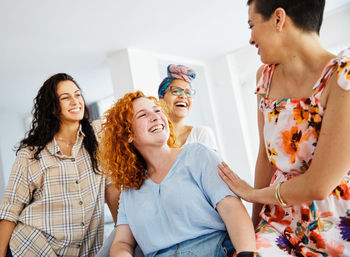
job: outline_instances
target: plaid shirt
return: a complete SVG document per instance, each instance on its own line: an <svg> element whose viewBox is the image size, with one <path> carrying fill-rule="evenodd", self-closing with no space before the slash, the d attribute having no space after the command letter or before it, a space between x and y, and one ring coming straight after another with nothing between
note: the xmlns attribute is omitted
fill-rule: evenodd
<svg viewBox="0 0 350 257"><path fill-rule="evenodd" d="M89 155L82 143L84 135L79 129L77 140L72 150L72 156L66 156L62 154L55 140L51 141L39 154L39 160L33 159L33 151L26 148L20 150L13 166L9 181L0 210L0 220L5 219L17 223L10 241L10 248L14 256L94 256L103 244L105 177L97 171L93 170Z"/></svg>

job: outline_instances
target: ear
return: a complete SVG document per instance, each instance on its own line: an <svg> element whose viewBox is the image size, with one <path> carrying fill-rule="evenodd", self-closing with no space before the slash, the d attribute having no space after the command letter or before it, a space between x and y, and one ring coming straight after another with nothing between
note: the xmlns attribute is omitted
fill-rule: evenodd
<svg viewBox="0 0 350 257"><path fill-rule="evenodd" d="M132 135L128 138L128 143L132 143L134 139Z"/></svg>
<svg viewBox="0 0 350 257"><path fill-rule="evenodd" d="M276 26L276 30L277 32L281 32L285 24L286 20L286 15L287 17L285 10L282 8L277 8L274 12L273 16L275 25Z"/></svg>

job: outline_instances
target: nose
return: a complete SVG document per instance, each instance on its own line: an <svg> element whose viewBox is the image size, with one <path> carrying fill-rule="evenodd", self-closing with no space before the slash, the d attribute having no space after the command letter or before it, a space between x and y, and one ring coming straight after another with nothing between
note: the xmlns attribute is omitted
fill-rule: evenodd
<svg viewBox="0 0 350 257"><path fill-rule="evenodd" d="M153 113L149 116L151 121L157 121L159 117L158 116L156 113Z"/></svg>
<svg viewBox="0 0 350 257"><path fill-rule="evenodd" d="M255 42L252 38L252 36L249 41L249 42L251 45L255 45Z"/></svg>
<svg viewBox="0 0 350 257"><path fill-rule="evenodd" d="M71 100L71 104L74 105L78 105L79 103L79 99L75 98L77 97L72 97Z"/></svg>

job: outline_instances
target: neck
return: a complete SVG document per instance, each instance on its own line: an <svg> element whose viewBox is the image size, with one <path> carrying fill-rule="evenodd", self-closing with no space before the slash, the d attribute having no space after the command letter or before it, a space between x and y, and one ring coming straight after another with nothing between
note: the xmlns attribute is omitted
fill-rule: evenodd
<svg viewBox="0 0 350 257"><path fill-rule="evenodd" d="M172 117L171 120L174 127L176 131L180 132L181 131L186 127L183 122L183 118L178 118Z"/></svg>
<svg viewBox="0 0 350 257"><path fill-rule="evenodd" d="M173 148L171 148L165 143L162 147L158 147L152 146L138 150L143 157L146 163L147 169L149 173L149 174L160 173L164 171L164 170L168 170L169 165L173 162L172 161L174 154L177 149Z"/></svg>
<svg viewBox="0 0 350 257"><path fill-rule="evenodd" d="M279 63L280 69L286 76L290 77L294 77L300 74L309 74L313 72L317 72L325 66L330 59L335 57L320 45L319 39L317 34L315 33L295 32L299 34L289 37L296 40L287 40L288 43L285 45L285 49L287 49L282 57L283 61Z"/></svg>
<svg viewBox="0 0 350 257"><path fill-rule="evenodd" d="M79 129L80 123L78 122L71 123L67 122L62 122L61 121L59 130L55 135L56 138L59 138L66 141L67 142L75 142L77 133Z"/></svg>

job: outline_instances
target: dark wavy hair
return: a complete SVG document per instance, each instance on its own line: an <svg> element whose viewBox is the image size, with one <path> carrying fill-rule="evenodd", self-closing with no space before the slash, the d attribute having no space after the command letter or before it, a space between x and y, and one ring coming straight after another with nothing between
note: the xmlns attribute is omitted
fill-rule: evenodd
<svg viewBox="0 0 350 257"><path fill-rule="evenodd" d="M70 75L63 73L59 73L52 76L44 82L43 86L39 90L37 95L34 100L34 104L32 112L33 118L30 130L26 134L25 138L20 143L17 149L16 154L23 148L28 147L34 152L34 159L39 159L39 154L49 142L53 140L54 136L59 130L60 124L59 115L61 110L57 93L57 85L63 81L72 81L80 90L80 88L76 81ZM98 145L94 131L89 120L89 111L84 101L85 106L83 119L80 122L84 135L83 144L90 156L93 168L96 170L98 169L96 154Z"/></svg>
<svg viewBox="0 0 350 257"><path fill-rule="evenodd" d="M286 13L292 20L295 25L299 28L305 31L312 32L316 32L319 34L323 18L323 14L325 5L325 0L298 0L294 1L290 0L248 0L247 5L252 5L250 4L255 3L255 11L263 16L264 19L267 20L271 17L272 13L279 7L284 9Z"/></svg>

